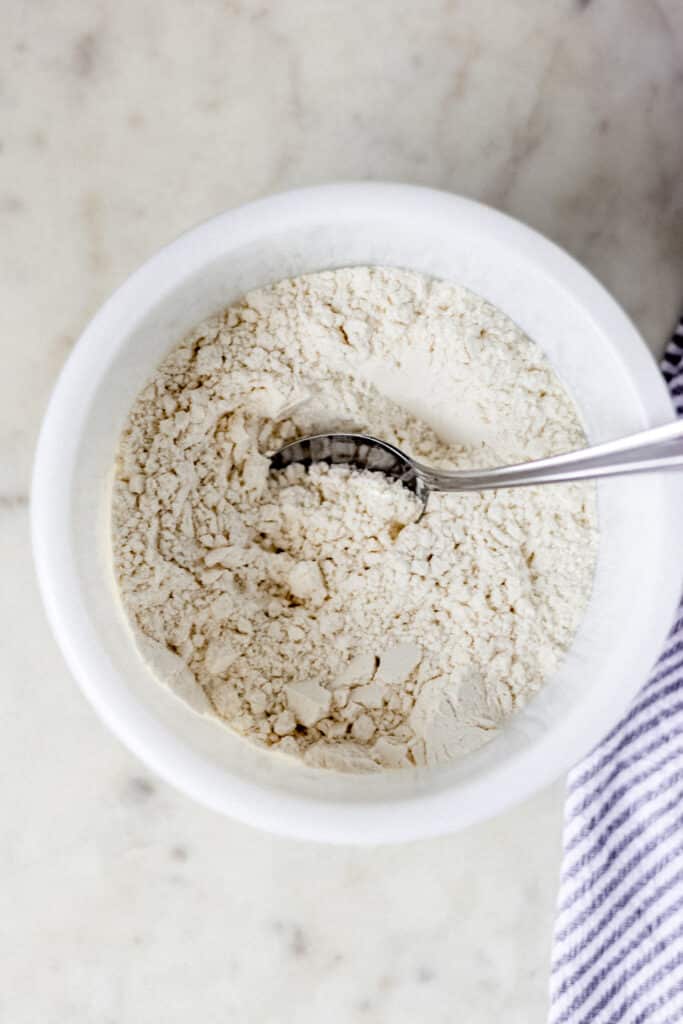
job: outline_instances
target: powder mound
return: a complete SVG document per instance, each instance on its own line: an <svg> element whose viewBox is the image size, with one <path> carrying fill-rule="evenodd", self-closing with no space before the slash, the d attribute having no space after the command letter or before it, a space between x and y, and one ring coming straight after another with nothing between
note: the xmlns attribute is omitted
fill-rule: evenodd
<svg viewBox="0 0 683 1024"><path fill-rule="evenodd" d="M383 437L424 461L447 468L495 465L545 456L586 443L575 408L539 349L502 313L462 288L401 270L360 267L298 277L255 292L201 325L168 355L136 400L121 438L112 498L113 556L122 599L143 653L158 677L200 712L217 715L245 738L323 769L362 772L442 764L482 746L539 689L572 641L591 589L596 550L595 490L589 483L472 494L431 495L425 515L411 492L380 475L320 464L270 474L268 453L302 433L356 429Z"/></svg>

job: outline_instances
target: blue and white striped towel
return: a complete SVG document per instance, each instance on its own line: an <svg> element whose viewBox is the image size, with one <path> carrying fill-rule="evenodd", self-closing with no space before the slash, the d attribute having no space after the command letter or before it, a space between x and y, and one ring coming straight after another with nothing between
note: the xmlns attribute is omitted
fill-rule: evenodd
<svg viewBox="0 0 683 1024"><path fill-rule="evenodd" d="M664 651L649 680L623 721L570 773L565 813L564 854L552 958L550 1024L672 1024L683 1021L683 604ZM683 416L683 319L663 355L662 369L679 416Z"/></svg>

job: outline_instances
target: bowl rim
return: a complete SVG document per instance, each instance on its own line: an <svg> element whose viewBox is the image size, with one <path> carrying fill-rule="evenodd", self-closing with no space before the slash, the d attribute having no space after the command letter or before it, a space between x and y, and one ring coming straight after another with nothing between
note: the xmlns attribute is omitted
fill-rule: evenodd
<svg viewBox="0 0 683 1024"><path fill-rule="evenodd" d="M678 604L683 573L683 539L672 547L671 574L662 582L662 607L669 607L671 616L647 636L619 693L604 694L594 701L593 713L579 740L569 727L554 729L552 747L539 743L519 755L506 774L505 786L497 788L494 775L459 782L456 790L422 793L369 804L361 801L327 802L320 798L289 794L230 775L191 750L135 700L112 668L88 626L68 537L69 482L80 435L72 429L75 411L103 377L116 346L102 358L100 334L125 336L125 326L131 317L137 320L151 293L158 302L163 287L197 269L212 256L240 244L250 236L323 217L332 222L352 216L376 216L378 209L405 218L457 217L514 245L563 285L599 325L632 380L647 421L655 423L673 419L673 408L663 379L640 334L615 300L582 265L544 236L502 212L461 196L420 186L376 182L321 185L278 193L218 214L161 248L122 283L91 320L74 346L58 378L43 419L35 455L31 493L31 529L34 560L41 595L54 636L79 687L114 734L152 770L202 804L264 830L301 839L353 843L394 842L447 834L500 812L554 781L589 750L618 718L641 685L663 645ZM669 478L672 504L683 489Z"/></svg>

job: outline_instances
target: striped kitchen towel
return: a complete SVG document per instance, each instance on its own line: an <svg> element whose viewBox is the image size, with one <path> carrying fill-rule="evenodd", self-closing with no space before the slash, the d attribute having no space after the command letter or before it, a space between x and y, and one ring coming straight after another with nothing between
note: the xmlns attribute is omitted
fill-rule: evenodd
<svg viewBox="0 0 683 1024"><path fill-rule="evenodd" d="M683 1021L683 602L666 647L648 682L622 722L570 774L565 812L564 853L552 957L550 1024L672 1024ZM679 416L683 416L683 319L663 355L662 369Z"/></svg>

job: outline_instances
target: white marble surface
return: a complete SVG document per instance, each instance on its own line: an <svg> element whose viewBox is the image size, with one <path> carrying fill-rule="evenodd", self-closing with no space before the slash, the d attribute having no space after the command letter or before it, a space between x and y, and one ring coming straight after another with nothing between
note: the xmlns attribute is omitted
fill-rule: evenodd
<svg viewBox="0 0 683 1024"><path fill-rule="evenodd" d="M500 819L448 840L377 850L311 847L264 836L198 808L144 771L103 729L72 683L44 623L30 563L27 521L30 463L39 420L57 371L88 316L143 257L191 224L244 199L293 185L345 178L395 179L441 186L483 199L531 222L587 263L626 306L655 350L661 347L683 296L683 17L679 0L507 0L424 0L310 0L139 4L133 0L31 4L5 0L0 45L0 302L3 399L0 410L0 642L2 654L0 904L0 1019L19 1024L58 1020L61 1024L236 1021L240 1024L447 1021L535 1024L544 1020L548 953L558 864L562 793L559 786Z"/></svg>

